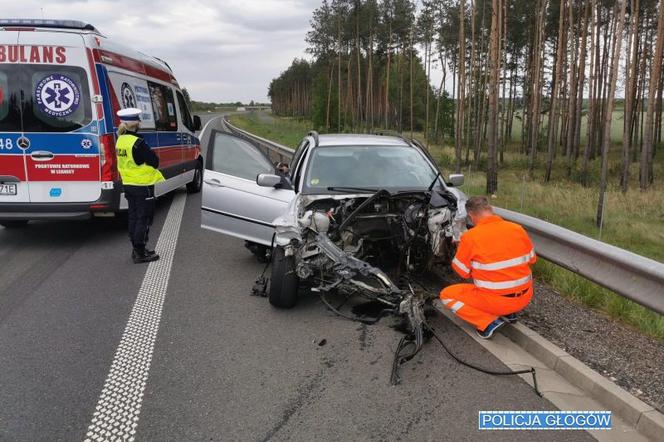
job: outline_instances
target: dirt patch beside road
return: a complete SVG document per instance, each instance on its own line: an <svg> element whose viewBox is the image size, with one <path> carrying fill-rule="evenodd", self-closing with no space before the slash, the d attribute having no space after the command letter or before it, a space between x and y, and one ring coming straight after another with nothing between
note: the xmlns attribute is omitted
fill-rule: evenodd
<svg viewBox="0 0 664 442"><path fill-rule="evenodd" d="M519 316L522 322L595 370L660 411L664 413L664 344L600 312L588 308L561 295L545 285L537 283L534 299L526 310Z"/></svg>

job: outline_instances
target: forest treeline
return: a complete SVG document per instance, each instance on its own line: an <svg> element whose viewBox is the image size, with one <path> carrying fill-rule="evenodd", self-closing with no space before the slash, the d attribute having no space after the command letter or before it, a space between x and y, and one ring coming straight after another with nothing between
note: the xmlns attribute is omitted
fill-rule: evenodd
<svg viewBox="0 0 664 442"><path fill-rule="evenodd" d="M314 12L306 39L312 61L297 60L269 85L269 93L275 114L310 117L318 129L333 131L371 131L378 128L423 132L426 139L455 145L455 170L472 163L487 170L487 193L496 192L498 169L507 146L523 154L530 175L538 164L545 168L544 180L551 181L554 164L563 161L566 174L589 186L590 163L600 160L598 220L606 191L610 153L620 161L619 181L624 192L630 184L630 165L638 163L638 186L645 191L655 182L653 163L658 144L662 142L662 115L664 23L664 6L660 0L423 0L417 3L407 0L325 0ZM441 83L433 86L430 82L432 65L443 72ZM611 132L618 124L623 138L612 143ZM452 80L451 97L444 89Z"/></svg>
<svg viewBox="0 0 664 442"><path fill-rule="evenodd" d="M409 1L398 0L389 2L365 1L325 1L314 12L311 22L312 30L307 34L308 52L313 55L313 61L294 60L291 66L270 84L269 92L274 112L280 115L310 117L318 129L339 131L368 130L383 128L405 131L430 131L434 134L453 133L453 101L442 88L430 86L430 69L434 58L419 59L417 48L423 37L419 34L422 16L417 14L415 4ZM427 37L432 42L433 35Z"/></svg>

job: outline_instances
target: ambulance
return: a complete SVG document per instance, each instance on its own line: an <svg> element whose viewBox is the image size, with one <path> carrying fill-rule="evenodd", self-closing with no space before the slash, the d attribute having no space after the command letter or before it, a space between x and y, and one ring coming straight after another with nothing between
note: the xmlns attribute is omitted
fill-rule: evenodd
<svg viewBox="0 0 664 442"><path fill-rule="evenodd" d="M185 185L189 192L199 192L202 185L203 160L199 140L195 135L201 125L200 118L191 114L179 85L166 62L108 40L91 24L65 20L16 20L0 19L0 226L19 227L32 220L83 219L95 216L112 216L127 208L117 167L115 150L116 132L119 122L116 112L122 108L136 107L142 109L140 134L160 158L160 169L167 180L156 185L155 194L159 196Z"/></svg>

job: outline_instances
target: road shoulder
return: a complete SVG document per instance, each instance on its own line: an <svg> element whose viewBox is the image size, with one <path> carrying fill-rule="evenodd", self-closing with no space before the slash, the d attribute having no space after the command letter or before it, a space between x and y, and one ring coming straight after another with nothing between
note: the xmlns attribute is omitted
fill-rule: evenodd
<svg viewBox="0 0 664 442"><path fill-rule="evenodd" d="M474 331L448 310L443 307L440 301L434 301L436 308L488 351L513 370L536 367L538 387L543 396L561 410L599 410L608 409L613 412L613 429L609 431L589 431L599 441L622 441L631 442L655 440L664 432L664 415L599 374L525 325L521 324L506 326L504 331L490 340L483 340L476 337ZM520 375L531 387L533 383L531 374Z"/></svg>

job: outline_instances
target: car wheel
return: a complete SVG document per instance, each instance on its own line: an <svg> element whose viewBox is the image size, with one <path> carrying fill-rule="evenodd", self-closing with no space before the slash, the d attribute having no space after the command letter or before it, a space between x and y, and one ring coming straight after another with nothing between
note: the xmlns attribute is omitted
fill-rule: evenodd
<svg viewBox="0 0 664 442"><path fill-rule="evenodd" d="M186 185L187 192L191 194L200 192L202 187L203 179L203 169L202 162L198 160L197 168L196 166L194 177L192 181Z"/></svg>
<svg viewBox="0 0 664 442"><path fill-rule="evenodd" d="M8 229L13 228L21 228L27 226L28 222L28 220L12 220L8 221L4 221L0 222L0 225Z"/></svg>
<svg viewBox="0 0 664 442"><path fill-rule="evenodd" d="M299 279L295 272L295 261L293 256L285 256L284 248L278 246L274 248L272 255L272 266L270 290L268 297L270 304L279 308L292 308L297 303L297 294L299 283Z"/></svg>

